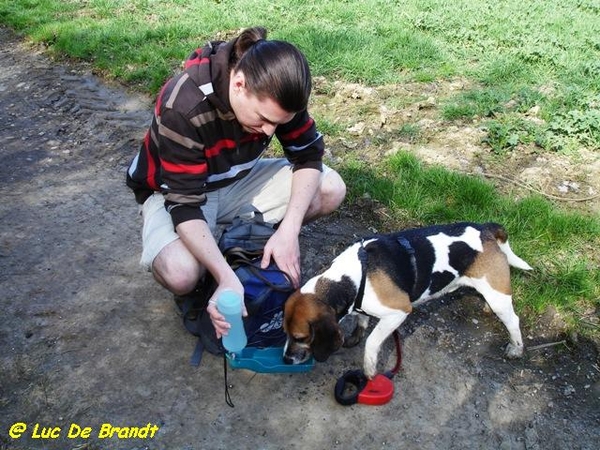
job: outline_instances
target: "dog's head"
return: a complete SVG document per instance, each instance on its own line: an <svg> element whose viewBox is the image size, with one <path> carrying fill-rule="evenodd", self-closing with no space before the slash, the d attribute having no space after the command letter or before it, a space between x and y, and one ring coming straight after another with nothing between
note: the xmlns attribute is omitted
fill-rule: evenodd
<svg viewBox="0 0 600 450"><path fill-rule="evenodd" d="M303 294L298 290L288 298L285 304L284 313L284 327L287 337L283 358L286 364L299 364L309 359L312 355L318 362L325 362L330 355L341 347L343 343L343 334L337 322L335 311L325 303L319 300L315 294Z"/></svg>

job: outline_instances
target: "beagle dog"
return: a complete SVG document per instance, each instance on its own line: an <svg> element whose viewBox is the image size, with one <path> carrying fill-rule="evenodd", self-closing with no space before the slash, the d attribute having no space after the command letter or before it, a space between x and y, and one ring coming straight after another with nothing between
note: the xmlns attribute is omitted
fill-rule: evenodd
<svg viewBox="0 0 600 450"><path fill-rule="evenodd" d="M308 281L287 300L284 311L284 329L287 335L284 351L284 361L289 364L300 364L312 356L321 363L343 345L348 346L357 344L368 326L369 316L380 319L365 343L363 369L369 380L376 375L378 354L382 344L403 322L415 306L464 286L469 286L478 291L508 330L510 340L505 353L508 358L517 358L523 355L523 344L518 318L513 309L509 266L527 270L533 269L510 249L506 230L499 224L458 223L419 228L375 236L353 244L337 257L328 269ZM358 325L346 343L339 322L349 314L365 313L358 316Z"/></svg>

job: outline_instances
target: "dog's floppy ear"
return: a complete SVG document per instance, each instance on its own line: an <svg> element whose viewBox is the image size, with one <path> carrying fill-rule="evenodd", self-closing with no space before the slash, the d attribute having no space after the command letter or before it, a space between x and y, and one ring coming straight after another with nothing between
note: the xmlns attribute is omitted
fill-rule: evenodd
<svg viewBox="0 0 600 450"><path fill-rule="evenodd" d="M315 359L319 362L323 362L327 360L330 355L341 347L343 343L343 336L342 332L334 318L330 317L327 315L321 315L314 321L310 323L312 336L311 350Z"/></svg>

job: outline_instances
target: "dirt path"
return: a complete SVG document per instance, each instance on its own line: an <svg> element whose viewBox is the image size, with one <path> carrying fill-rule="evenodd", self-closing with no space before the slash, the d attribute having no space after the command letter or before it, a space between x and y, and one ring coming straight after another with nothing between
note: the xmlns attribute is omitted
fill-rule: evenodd
<svg viewBox="0 0 600 450"><path fill-rule="evenodd" d="M584 341L529 350L522 361L507 362L500 355L507 336L495 319L484 314L477 298L448 299L415 314L403 329L403 371L394 379L396 394L389 404L379 407L337 405L332 394L335 381L344 371L360 367L362 347L342 351L306 374L268 375L239 370L228 372L235 409L224 402L222 360L207 354L199 370L187 364L196 341L183 330L169 295L138 268L140 223L133 197L124 186L124 171L136 148L150 114L150 101L103 84L80 67L59 66L24 45L8 31L0 28L1 184L0 309L0 449L211 449L222 448L301 449L447 448L556 449L596 449L600 438L600 372L596 347ZM369 226L356 211L346 210L303 231L303 264L308 277ZM101 437L103 423L118 427L146 426L155 431L151 438ZM526 346L535 346L561 339L542 328L524 331ZM395 361L391 341L383 351L382 365L389 369ZM88 438L67 436L72 425L91 428ZM21 422L27 427L20 438L15 437Z"/></svg>

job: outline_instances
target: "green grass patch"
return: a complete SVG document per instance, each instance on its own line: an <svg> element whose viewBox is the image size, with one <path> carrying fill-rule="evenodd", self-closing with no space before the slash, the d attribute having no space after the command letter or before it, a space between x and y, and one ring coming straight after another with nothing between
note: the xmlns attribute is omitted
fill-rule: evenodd
<svg viewBox="0 0 600 450"><path fill-rule="evenodd" d="M503 115L497 120L490 120L485 123L488 132L483 141L489 145L494 153L500 154L506 151L512 150L520 144L526 144L534 143L539 147L543 147L547 146L548 135L546 127L541 127L532 122L525 120L519 116L509 115Z"/></svg>
<svg viewBox="0 0 600 450"><path fill-rule="evenodd" d="M343 136L346 132L346 126L338 122L334 122L331 118L318 114L313 114L313 117L318 124L319 131L330 138L333 138Z"/></svg>
<svg viewBox="0 0 600 450"><path fill-rule="evenodd" d="M395 130L395 136L402 141L412 143L418 142L422 135L421 129L418 124L404 123L399 129Z"/></svg>
<svg viewBox="0 0 600 450"><path fill-rule="evenodd" d="M507 104L511 97L510 91L496 88L482 88L480 89L474 89L454 97L454 101L444 105L442 113L444 118L448 120L457 120L476 117L491 117L504 110L503 104Z"/></svg>
<svg viewBox="0 0 600 450"><path fill-rule="evenodd" d="M546 94L530 98L528 104L538 106L547 126L534 141L543 143L543 149L568 150L581 145L600 150L598 93L600 89L600 25L596 2L573 0L560 2L508 0L500 3L490 0L444 2L437 0L409 0L401 3L387 0L366 0L359 2L336 0L326 2L251 0L241 2L234 0L153 1L148 0L0 0L0 21L25 33L35 41L46 43L58 53L91 61L106 74L155 93L192 50L209 39L228 38L241 28L253 25L267 25L273 38L289 40L297 44L307 55L315 75L374 85L407 81L429 82L453 76L468 78L483 86L478 91L459 96L443 110L447 120L493 116L503 123L502 114L511 114L510 99L519 99L523 89ZM513 121L507 142L497 144L503 148L510 147L516 135L523 136L531 133Z"/></svg>

